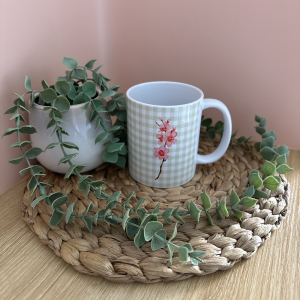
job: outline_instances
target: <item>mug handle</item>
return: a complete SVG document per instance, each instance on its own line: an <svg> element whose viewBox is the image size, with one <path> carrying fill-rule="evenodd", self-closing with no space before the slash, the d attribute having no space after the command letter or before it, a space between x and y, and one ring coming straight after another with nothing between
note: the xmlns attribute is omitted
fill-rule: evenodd
<svg viewBox="0 0 300 300"><path fill-rule="evenodd" d="M216 108L221 111L222 115L223 115L224 125L224 129L222 138L220 143L216 150L212 153L207 155L201 155L197 154L196 159L196 164L206 164L214 162L221 158L223 156L227 149L231 139L232 127L232 122L229 110L228 109L221 101L215 99L211 99L207 98L208 99L203 99L202 111L203 110L209 108Z"/></svg>

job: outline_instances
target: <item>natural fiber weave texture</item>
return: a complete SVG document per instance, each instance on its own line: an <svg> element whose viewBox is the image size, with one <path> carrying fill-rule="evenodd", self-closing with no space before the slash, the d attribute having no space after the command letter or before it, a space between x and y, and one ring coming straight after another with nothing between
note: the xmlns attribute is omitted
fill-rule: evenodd
<svg viewBox="0 0 300 300"><path fill-rule="evenodd" d="M128 237L121 227L98 222L98 226L93 227L93 233L89 233L81 218L75 219L76 224L70 223L66 225L64 219L55 227L50 227L49 222L52 212L52 208L41 202L33 209L30 205L33 200L40 195L38 191L33 197L27 187L24 194L22 208L24 220L39 237L42 243L46 244L59 256L75 268L79 272L95 276L101 276L112 281L126 283L137 281L145 283L152 283L162 281L179 281L196 275L200 276L205 275L221 270L227 270L242 259L251 257L257 251L258 247L264 244L274 230L278 228L286 214L289 195L289 184L281 174L282 183L278 190L271 192L269 199L260 199L254 208L240 208L243 212L242 223L229 210L230 216L226 219L218 220L213 209L210 212L216 225L211 226L208 222L204 213L201 213L200 222L196 222L189 216L183 217L185 224L178 224L178 232L176 237L172 242L178 245L190 242L194 250L202 250L207 252L201 258L205 261L197 266L187 263L179 263L175 247L172 266L168 260L167 249L161 249L153 252L148 242L139 249L136 248L132 239ZM254 148L248 149L234 144L219 161L206 165L198 165L196 173L193 179L185 185L169 189L158 189L145 186L132 179L127 170L123 170L112 165L107 164L103 165L92 173L95 179L106 181L105 192L110 195L115 191L122 190L121 201L132 191L136 193L130 204L134 207L139 198L146 196L144 205L147 210L152 210L160 200L161 202L160 210L164 210L168 207L176 207L180 204L186 209L186 201L194 200L199 208L203 209L199 197L202 191L206 190L212 201L213 207L215 201L229 195L233 187L240 197L249 184L248 177L252 169L258 169L264 161L262 157ZM43 181L53 184L50 192L56 192L60 191L69 196L69 203L76 203L75 213L82 214L92 200L94 207L90 215L105 207L106 200L98 200L91 191L87 200L85 194L77 189L78 178L73 176L66 180L60 175L49 171ZM215 150L219 142L209 140L202 132L199 153L208 154ZM161 218L169 237L173 230L176 220L170 226ZM121 205L113 213L121 216ZM61 207L66 211L66 206Z"/></svg>

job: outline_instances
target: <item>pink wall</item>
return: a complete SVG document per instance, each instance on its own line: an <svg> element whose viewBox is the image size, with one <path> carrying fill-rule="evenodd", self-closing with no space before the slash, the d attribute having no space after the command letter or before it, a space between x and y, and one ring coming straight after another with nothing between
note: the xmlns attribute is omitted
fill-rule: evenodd
<svg viewBox="0 0 300 300"><path fill-rule="evenodd" d="M275 131L278 138L276 143L284 143L293 148L300 149L300 1L292 0L279 1L269 0L253 0L249 1L231 0L222 1L210 0L187 0L183 1L171 0L153 0L149 1L129 0L124 1L110 0L105 7L105 31L110 33L105 36L105 55L103 59L113 75L114 83L119 83L124 90L135 84L148 81L165 80L185 82L196 86L202 89L206 97L219 99L227 105L232 115L233 130L239 129L239 134L259 138L253 129L255 113L264 117L268 120L267 128ZM213 116L216 121L221 115L211 109L205 115Z"/></svg>
<svg viewBox="0 0 300 300"><path fill-rule="evenodd" d="M0 80L1 110L0 127L2 131L13 126L8 116L2 116L5 110L10 107L14 97L11 92L24 93L23 86L25 75L31 76L34 88L38 89L42 78L51 83L65 70L61 60L63 56L76 57L82 64L91 59L97 59L104 64L103 72L114 79L112 84L120 84L122 91L139 82L161 80L180 81L195 85L202 89L207 97L219 99L227 105L232 115L234 130L239 129L241 134L259 139L254 132L254 115L258 114L267 118L269 129L273 129L277 134L279 143L284 143L293 148L300 149L300 84L300 2L295 0L276 1L272 0L261 0L243 1L233 0L221 1L187 0L183 1L173 0L91 0L87 1L71 0L13 0L0 0L0 55L1 65ZM6 161L19 155L19 151L8 148L10 143L16 141L14 135L1 139L1 173L0 194L19 181L22 177L17 173L22 167L9 165ZM220 115L212 110L204 114L219 119Z"/></svg>
<svg viewBox="0 0 300 300"><path fill-rule="evenodd" d="M15 92L21 94L25 92L24 83L26 74L31 78L33 89L41 89L41 80L45 79L48 83L54 83L57 77L62 75L66 69L62 63L62 57L67 56L77 58L80 64L84 64L91 59L98 59L101 63L102 31L98 21L102 18L102 11L97 0L82 1L66 0L54 0L50 1L44 0L0 0L0 59L1 63L0 82L0 97L2 105L0 107L0 126L1 136L6 129L15 126L13 122L9 121L10 115L2 115L12 105L15 98L11 93ZM25 163L16 166L6 163L9 159L20 156L20 150L9 148L10 144L16 141L16 136L13 134L2 139L0 145L1 158L0 156L1 172L0 195L23 178L18 171L24 168Z"/></svg>

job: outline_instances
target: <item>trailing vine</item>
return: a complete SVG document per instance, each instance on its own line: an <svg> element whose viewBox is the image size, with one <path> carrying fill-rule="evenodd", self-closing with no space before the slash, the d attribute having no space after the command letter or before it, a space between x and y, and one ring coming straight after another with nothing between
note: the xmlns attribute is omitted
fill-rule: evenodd
<svg viewBox="0 0 300 300"><path fill-rule="evenodd" d="M33 95L36 91L32 91L30 79L26 76L25 85L28 91L21 96L16 94L18 98L14 102L14 106L8 109L4 114L13 114L11 119L15 119L16 127L7 129L3 136L17 133L18 142L11 144L10 147L19 147L23 156L9 160L11 164L19 164L25 157L28 167L20 171L21 176L25 174L28 169L32 175L28 185L33 195L38 189L41 195L32 202L31 206L35 207L39 202L45 200L45 203L53 208L53 213L50 220L50 226L56 226L65 216L65 222L75 222L75 218L82 218L91 233L94 224L96 226L98 222L107 222L113 225L121 224L129 237L134 239L134 244L139 248L146 242L150 242L153 251L167 246L171 264L174 248L178 248L179 261L184 262L189 260L196 265L202 261L200 257L206 252L200 251L194 251L189 243L179 246L171 242L176 236L178 222L184 223L182 216L189 215L198 222L203 211L210 224L215 225L209 211L215 210L219 219L229 216L229 209L240 221L244 215L238 208L242 206L247 207L253 207L256 203L258 198L264 198L268 196L267 191L277 190L281 183L281 179L277 174L283 174L292 170L286 163L286 158L289 153L285 145L273 148L276 137L273 131L265 132L266 120L256 115L255 120L260 124L256 129L262 136L262 142L255 144L255 149L260 152L266 160L261 169L262 174L257 170L253 170L249 177L250 185L245 191L241 200L233 189L229 198L229 206L226 206L226 196L213 207L210 198L205 191L201 193L202 209L198 207L194 201L187 202L187 210L180 210L181 206L166 209L160 214L160 202L151 212L142 207L145 198L139 199L135 207L130 207L129 203L134 194L133 191L122 204L120 199L121 191L115 192L110 196L105 193L101 187L105 182L97 180L92 181L92 175L80 175L81 172L86 165L74 165L71 160L79 153L67 154L65 148L79 150L77 145L63 140L63 136L68 134L60 124L64 122L63 114L69 110L71 105L85 103L85 110L90 104L93 110L91 120L97 118L96 127L102 126L104 132L97 137L95 143L105 142L109 149L104 156L107 161L114 162L119 166L124 167L126 162L126 113L122 107L126 107L126 99L120 94L115 94L116 87L109 88L106 77L97 73L99 68L92 70L94 61L90 61L83 67L78 67L76 59L64 58L63 63L73 70L66 72L66 77L59 77L54 86L49 86L44 80L42 83L44 90L39 92L39 99L35 99ZM58 142L47 145L45 152L59 145L63 156L59 163L66 163L70 166L64 178L68 178L73 174L79 178L78 189L84 191L88 195L92 191L98 199L106 199L106 208L99 211L93 215L87 214L94 208L91 202L83 214L74 214L76 206L73 202L68 206L66 212L60 207L68 202L68 196L60 192L56 192L48 194L44 186L50 186L39 179L45 176L45 169L38 165L31 165L30 160L35 158L44 151L34 146L25 153L23 147L32 143L28 141L21 141L19 133L32 134L37 132L33 126L29 125L20 126L21 121L26 122L20 111L29 112L26 108L24 96L31 93L31 104L35 101L45 106L43 110L49 110L50 121L46 128L53 128L53 135L55 132ZM107 108L111 115L117 115L118 120L110 130L106 129L105 120L101 115L105 111L103 100L109 97L113 97L108 101ZM175 226L172 236L167 240L167 234L159 217L163 218L168 224L172 223L171 216L178 221ZM122 205L122 214L120 218L111 211L118 205ZM92 71L93 79L86 78L86 70ZM101 93L97 95L96 86L100 87ZM249 141L242 140L246 146ZM114 132L114 138L110 134ZM78 79L76 82L73 76Z"/></svg>

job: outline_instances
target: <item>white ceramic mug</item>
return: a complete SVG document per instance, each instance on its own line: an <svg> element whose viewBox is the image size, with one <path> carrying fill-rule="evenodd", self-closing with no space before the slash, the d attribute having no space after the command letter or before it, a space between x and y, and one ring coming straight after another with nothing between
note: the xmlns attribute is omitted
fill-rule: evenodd
<svg viewBox="0 0 300 300"><path fill-rule="evenodd" d="M205 164L214 162L221 158L227 149L230 141L232 128L231 116L226 106L218 100L212 99L205 99L202 91L196 87L187 84L174 82L149 82L133 86L127 92L127 106L129 170L131 176L137 181L148 186L160 188L168 188L185 184L193 178L197 164ZM222 139L219 146L213 153L206 155L198 155L198 148L202 111L207 108L216 108L221 111L224 121L224 130Z"/></svg>

